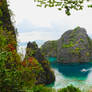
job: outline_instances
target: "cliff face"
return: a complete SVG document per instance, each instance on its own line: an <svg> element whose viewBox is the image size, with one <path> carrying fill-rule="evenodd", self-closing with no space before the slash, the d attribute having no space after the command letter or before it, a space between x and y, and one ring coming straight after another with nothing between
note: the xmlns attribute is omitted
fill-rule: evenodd
<svg viewBox="0 0 92 92"><path fill-rule="evenodd" d="M55 77L53 72L50 68L49 62L48 62L42 54L36 43L34 41L33 43L29 42L27 45L26 53L24 61L29 60L27 59L31 57L32 59L32 57L36 59L39 64L42 65L39 67L43 69L43 71L40 71L37 77L37 82L38 80L37 84L49 84L55 81ZM30 64L31 64L31 63L30 62ZM30 65L29 64L29 66L30 66Z"/></svg>
<svg viewBox="0 0 92 92"><path fill-rule="evenodd" d="M41 47L41 51L45 56L56 57L57 55L57 41L48 41L44 43Z"/></svg>
<svg viewBox="0 0 92 92"><path fill-rule="evenodd" d="M16 49L17 44L16 37L16 31L14 27L12 22L11 21L11 13L9 12L11 12L8 8L7 0L0 0L0 35L1 35L5 36L7 40L7 44L12 44Z"/></svg>
<svg viewBox="0 0 92 92"><path fill-rule="evenodd" d="M57 57L57 61L63 63L68 63L83 62L88 62L90 61L90 57L92 57L92 42L90 38L89 38L85 29L80 27L78 27L72 30L69 30L64 33L59 40L55 41L49 41L45 42L43 46L42 44L41 50L42 54L43 52L45 56L52 56ZM54 44L52 43L54 42Z"/></svg>
<svg viewBox="0 0 92 92"><path fill-rule="evenodd" d="M82 62L89 62L90 60L91 55L92 57L92 51L91 47L92 49L92 44L91 40L88 36L86 30L83 28L78 27L73 30L70 30L64 33L60 39L58 40L57 55L58 62L67 63Z"/></svg>

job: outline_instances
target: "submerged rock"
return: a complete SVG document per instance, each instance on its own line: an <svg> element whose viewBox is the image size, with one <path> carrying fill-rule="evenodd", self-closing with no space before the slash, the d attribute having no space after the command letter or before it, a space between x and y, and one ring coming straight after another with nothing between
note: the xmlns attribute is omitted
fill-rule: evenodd
<svg viewBox="0 0 92 92"><path fill-rule="evenodd" d="M32 57L36 59L36 63L37 61L41 66L39 67L43 69L43 71L40 71L37 77L37 84L49 84L54 82L55 81L55 77L53 72L50 67L49 63L45 58L43 54L41 52L36 43L37 42L31 42L33 43L29 42L27 45L25 58L24 61L25 61L30 58L29 57L33 58ZM29 65L28 64L28 66L29 66Z"/></svg>
<svg viewBox="0 0 92 92"><path fill-rule="evenodd" d="M85 29L83 28L78 27L73 30L70 30L64 33L58 41L57 48L57 56L58 62L64 63L68 63L83 62L89 62L90 60L91 55L92 57L92 42L90 38L89 38Z"/></svg>

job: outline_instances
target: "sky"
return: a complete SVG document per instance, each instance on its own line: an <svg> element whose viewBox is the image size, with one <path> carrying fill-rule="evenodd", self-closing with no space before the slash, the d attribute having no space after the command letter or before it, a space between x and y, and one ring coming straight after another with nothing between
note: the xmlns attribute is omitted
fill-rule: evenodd
<svg viewBox="0 0 92 92"><path fill-rule="evenodd" d="M88 35L92 38L92 10L91 8L87 9L89 8L84 8L84 10L80 11L74 11L72 10L71 16L67 16L64 12L64 10L59 12L57 8L43 8L37 7L35 3L34 4L34 0L8 0L10 5L9 8L13 11L14 15L12 19L12 20L16 20L15 25L17 29L19 34L18 37L19 42L24 43L29 42L27 41L32 41L37 40L38 42L38 40L43 42L44 41L51 40L55 40L59 39L64 32L70 29L73 29L78 26L83 27L87 30Z"/></svg>

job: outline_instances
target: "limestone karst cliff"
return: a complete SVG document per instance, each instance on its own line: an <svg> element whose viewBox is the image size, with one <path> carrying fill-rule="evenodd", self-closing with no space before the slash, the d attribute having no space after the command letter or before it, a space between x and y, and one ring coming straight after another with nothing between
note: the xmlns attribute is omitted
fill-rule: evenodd
<svg viewBox="0 0 92 92"><path fill-rule="evenodd" d="M57 53L58 51L57 56L58 62L66 63L73 62L89 62L90 60L91 55L92 57L92 42L88 35L87 36L87 31L83 28L78 27L72 30L69 30L63 34L59 40L58 41L58 46Z"/></svg>
<svg viewBox="0 0 92 92"><path fill-rule="evenodd" d="M44 43L41 47L41 51L45 56L56 57L57 55L57 40L55 41L48 41Z"/></svg>
<svg viewBox="0 0 92 92"><path fill-rule="evenodd" d="M51 52L57 52L56 54L57 60L58 62L63 63L68 63L83 62L90 62L92 55L92 42L90 38L87 34L87 33L86 29L79 27L74 28L76 29L69 30L64 33L58 41L57 39L57 43L54 44L56 45L49 44L45 44L49 42L50 41L46 42L45 43L42 47L42 49L41 47L43 54L45 51L45 56L54 56L54 53ZM52 53L52 55L51 55L48 53ZM54 49L55 48L57 49Z"/></svg>
<svg viewBox="0 0 92 92"><path fill-rule="evenodd" d="M55 81L55 77L53 72L50 67L49 63L45 58L43 54L41 52L36 43L37 42L34 42L30 43L32 42L28 42L26 50L26 54L25 57L24 62L30 58L32 59L32 58L36 59L37 63L41 64L40 65L39 69L42 68L42 69L39 73L37 77L37 84L49 84L54 82ZM27 65L30 66L31 66L32 63L31 63L29 64Z"/></svg>

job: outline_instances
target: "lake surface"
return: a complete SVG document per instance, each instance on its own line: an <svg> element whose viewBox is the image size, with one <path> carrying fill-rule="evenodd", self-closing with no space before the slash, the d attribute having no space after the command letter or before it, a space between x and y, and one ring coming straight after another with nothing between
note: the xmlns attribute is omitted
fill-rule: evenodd
<svg viewBox="0 0 92 92"><path fill-rule="evenodd" d="M56 62L56 58L50 57L48 59L50 63L52 68L54 71L56 78L56 79L55 83L50 85L52 87L58 89L59 88L63 88L67 86L72 84L73 85L80 88L81 90L85 90L83 91L90 89L88 88L92 88L92 62L88 63L83 63L79 64L81 63L71 64L61 64Z"/></svg>

